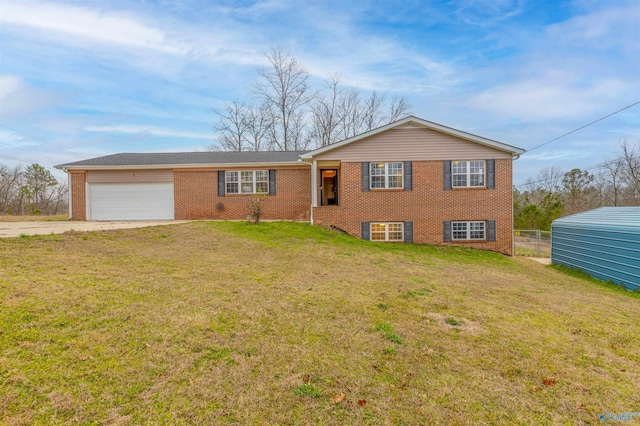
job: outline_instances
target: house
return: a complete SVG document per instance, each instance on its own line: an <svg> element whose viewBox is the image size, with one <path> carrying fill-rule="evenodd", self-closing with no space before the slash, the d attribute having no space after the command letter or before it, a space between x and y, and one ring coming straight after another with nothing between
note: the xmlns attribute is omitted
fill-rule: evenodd
<svg viewBox="0 0 640 426"><path fill-rule="evenodd" d="M604 207L557 219L552 224L551 258L552 263L582 270L596 278L607 281L611 281L628 289L640 291L640 207Z"/></svg>
<svg viewBox="0 0 640 426"><path fill-rule="evenodd" d="M256 193L265 194L263 202L263 219L300 220L340 229L354 236L373 241L395 241L466 246L512 254L512 162L525 150L415 117L409 117L328 146L308 152L210 152L135 154L118 154L55 166L69 173L70 191L70 218L79 220L192 219L244 219L250 212L250 203Z"/></svg>

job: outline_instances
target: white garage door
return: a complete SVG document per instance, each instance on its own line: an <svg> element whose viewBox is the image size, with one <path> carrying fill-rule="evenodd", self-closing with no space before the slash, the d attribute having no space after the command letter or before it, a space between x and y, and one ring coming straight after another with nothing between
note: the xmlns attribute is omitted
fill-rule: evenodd
<svg viewBox="0 0 640 426"><path fill-rule="evenodd" d="M174 220L174 183L91 183L88 188L89 192L89 220Z"/></svg>

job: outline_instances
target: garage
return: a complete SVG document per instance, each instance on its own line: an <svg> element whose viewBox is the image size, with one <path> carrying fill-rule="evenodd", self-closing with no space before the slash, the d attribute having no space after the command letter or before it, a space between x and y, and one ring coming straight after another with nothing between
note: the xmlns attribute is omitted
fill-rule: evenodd
<svg viewBox="0 0 640 426"><path fill-rule="evenodd" d="M173 175L172 171L110 172L90 172L87 177L87 219L99 221L112 220L174 220L174 192Z"/></svg>

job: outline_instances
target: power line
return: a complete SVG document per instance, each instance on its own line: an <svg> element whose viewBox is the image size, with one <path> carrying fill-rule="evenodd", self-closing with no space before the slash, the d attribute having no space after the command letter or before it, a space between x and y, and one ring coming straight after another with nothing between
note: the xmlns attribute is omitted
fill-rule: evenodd
<svg viewBox="0 0 640 426"><path fill-rule="evenodd" d="M5 158L17 161L28 164L31 164L31 162L23 160L18 158L12 157L2 154L0 154L0 159Z"/></svg>
<svg viewBox="0 0 640 426"><path fill-rule="evenodd" d="M611 160L607 160L607 161L583 168L580 170L591 170L605 167L610 164L612 164L616 162L621 160L623 157L618 157L618 158ZM540 180L530 181L519 185L515 185L516 188L538 183L545 181L547 179L538 179Z"/></svg>
<svg viewBox="0 0 640 426"><path fill-rule="evenodd" d="M640 101L636 101L638 102L633 103L605 116L598 119L583 126L566 133L560 136L543 143L527 150L525 153L526 154L534 150L564 137L583 129L592 125L607 118L617 114L636 105L640 104Z"/></svg>
<svg viewBox="0 0 640 426"><path fill-rule="evenodd" d="M16 147L6 143L2 142L0 142L0 146L1 145L8 147L12 149L17 149L25 152L30 154L34 154L40 158L42 158L46 159L55 163L57 160L49 156L45 155L33 150L27 149L23 147Z"/></svg>
<svg viewBox="0 0 640 426"><path fill-rule="evenodd" d="M83 159L87 159L87 158L77 153L51 143L40 138L34 137L16 129L5 125L5 124L0 123L0 127L2 127L6 129L21 135L26 138L33 140L38 141L56 148L67 152L77 156Z"/></svg>

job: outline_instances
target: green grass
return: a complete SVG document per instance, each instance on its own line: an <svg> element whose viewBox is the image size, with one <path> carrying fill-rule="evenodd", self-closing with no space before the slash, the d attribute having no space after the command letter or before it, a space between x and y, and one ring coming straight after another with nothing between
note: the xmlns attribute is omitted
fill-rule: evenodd
<svg viewBox="0 0 640 426"><path fill-rule="evenodd" d="M599 412L634 412L640 407L640 296L562 268L546 267L529 260L461 248L375 243L358 240L343 234L300 223L195 222L181 225L101 232L72 233L0 240L0 424L443 424L597 424Z"/></svg>

